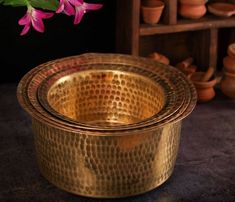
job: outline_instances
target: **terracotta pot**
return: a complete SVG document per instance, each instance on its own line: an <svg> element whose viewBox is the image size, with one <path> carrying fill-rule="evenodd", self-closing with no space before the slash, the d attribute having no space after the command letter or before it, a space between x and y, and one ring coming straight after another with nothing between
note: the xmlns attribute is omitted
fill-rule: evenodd
<svg viewBox="0 0 235 202"><path fill-rule="evenodd" d="M147 57L149 58L157 61L164 64L169 65L170 64L170 60L165 56L156 52L152 53Z"/></svg>
<svg viewBox="0 0 235 202"><path fill-rule="evenodd" d="M195 5L201 5L206 4L206 0L180 0L178 1L182 4Z"/></svg>
<svg viewBox="0 0 235 202"><path fill-rule="evenodd" d="M227 72L231 73L235 73L235 58L229 57L231 56L226 56L225 58L224 56L223 62L224 68Z"/></svg>
<svg viewBox="0 0 235 202"><path fill-rule="evenodd" d="M222 92L229 97L233 99L235 99L235 74L227 72L224 72L224 75L220 83L220 87Z"/></svg>
<svg viewBox="0 0 235 202"><path fill-rule="evenodd" d="M191 19L198 19L202 17L206 14L206 8L205 4L197 5L184 4L180 4L179 6L178 13L183 17Z"/></svg>
<svg viewBox="0 0 235 202"><path fill-rule="evenodd" d="M208 11L213 14L217 16L224 17L230 17L235 14L235 5L231 4L232 3L220 2L216 2L214 3L208 4Z"/></svg>
<svg viewBox="0 0 235 202"><path fill-rule="evenodd" d="M161 16L165 5L164 6L164 2L156 0L153 0L149 1L144 1L141 6L141 10L143 19L144 22L148 24L155 24L159 22Z"/></svg>
<svg viewBox="0 0 235 202"><path fill-rule="evenodd" d="M229 45L227 49L227 53L230 57L235 59L235 43L233 43Z"/></svg>
<svg viewBox="0 0 235 202"><path fill-rule="evenodd" d="M191 80L195 86L196 90L197 90L198 98L198 102L206 102L211 100L215 97L215 93L214 86L216 85L217 81L214 77L213 79L204 82L200 80L204 77L205 72L196 72L191 76Z"/></svg>

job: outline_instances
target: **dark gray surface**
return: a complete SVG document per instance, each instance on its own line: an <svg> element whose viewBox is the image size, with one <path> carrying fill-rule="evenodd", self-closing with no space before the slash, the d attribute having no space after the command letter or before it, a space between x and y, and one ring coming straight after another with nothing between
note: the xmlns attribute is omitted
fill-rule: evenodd
<svg viewBox="0 0 235 202"><path fill-rule="evenodd" d="M186 201L230 202L235 201L235 101L227 98L217 90L216 98L212 101L208 103L197 105L192 114L183 121L182 135L179 152L175 168L173 174L168 181L158 188L143 195L121 199L106 200L86 198L67 193L59 189L52 185L40 175L36 162L30 118L18 104L16 97L16 84L1 84L0 87L0 201L45 201L68 202L72 201L81 202L96 202L105 201L115 202L119 201L138 202L148 202L157 201L161 202Z"/></svg>

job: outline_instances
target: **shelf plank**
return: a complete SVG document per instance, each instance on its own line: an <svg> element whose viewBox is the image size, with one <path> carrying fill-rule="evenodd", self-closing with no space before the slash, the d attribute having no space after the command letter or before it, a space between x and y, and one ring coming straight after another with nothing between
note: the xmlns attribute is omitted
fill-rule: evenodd
<svg viewBox="0 0 235 202"><path fill-rule="evenodd" d="M175 25L165 25L161 24L151 25L141 24L140 27L140 35L142 36L146 36L150 35L159 34L174 33L188 31L201 30L206 29L219 28L234 27L235 25L235 17L225 18L221 18L213 16L207 16L197 20L190 20L186 19L178 20L178 23Z"/></svg>

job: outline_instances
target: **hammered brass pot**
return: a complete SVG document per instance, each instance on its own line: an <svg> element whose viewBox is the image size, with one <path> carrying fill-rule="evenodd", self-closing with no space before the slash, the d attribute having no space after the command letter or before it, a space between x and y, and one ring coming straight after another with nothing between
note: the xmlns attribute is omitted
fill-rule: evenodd
<svg viewBox="0 0 235 202"><path fill-rule="evenodd" d="M195 88L191 82L180 72L175 68L144 58L118 54L104 54L90 53L51 61L34 68L23 77L18 86L17 95L20 105L31 115L38 164L43 176L56 186L69 192L84 196L104 198L110 198L130 196L146 192L157 187L168 179L173 171L177 155L180 138L181 121L193 110L197 100Z"/></svg>

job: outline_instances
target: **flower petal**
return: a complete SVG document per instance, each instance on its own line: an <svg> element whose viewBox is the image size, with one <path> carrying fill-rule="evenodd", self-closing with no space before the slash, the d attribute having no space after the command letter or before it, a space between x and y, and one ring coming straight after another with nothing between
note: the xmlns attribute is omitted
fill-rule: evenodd
<svg viewBox="0 0 235 202"><path fill-rule="evenodd" d="M33 28L37 31L42 33L43 31L44 33L44 25L42 19L39 18L34 20L33 19L32 24Z"/></svg>
<svg viewBox="0 0 235 202"><path fill-rule="evenodd" d="M56 13L61 13L64 9L64 0L60 0L60 2L59 6L56 11Z"/></svg>
<svg viewBox="0 0 235 202"><path fill-rule="evenodd" d="M47 19L53 16L55 14L50 12L45 12L40 10L33 9L35 10L33 12L35 13L33 13L34 17L38 19L43 19L41 18L46 19Z"/></svg>
<svg viewBox="0 0 235 202"><path fill-rule="evenodd" d="M70 0L60 0L60 4L57 10L56 9L56 13L59 13L64 12L66 15L71 16L69 15L74 15L75 13L75 12L74 8L70 2Z"/></svg>
<svg viewBox="0 0 235 202"><path fill-rule="evenodd" d="M76 7L76 11L74 20L74 24L78 24L81 22L83 15L84 17L85 11L84 9L83 6L78 6L80 7Z"/></svg>
<svg viewBox="0 0 235 202"><path fill-rule="evenodd" d="M101 4L96 4L84 3L85 9L88 10L97 10L102 8L104 6Z"/></svg>
<svg viewBox="0 0 235 202"><path fill-rule="evenodd" d="M21 36L26 34L29 30L30 28L30 24L26 24L28 25L25 25L20 35L21 35Z"/></svg>
<svg viewBox="0 0 235 202"><path fill-rule="evenodd" d="M30 23L30 17L28 13L28 11L20 20L19 18L18 24L21 25L25 25Z"/></svg>
<svg viewBox="0 0 235 202"><path fill-rule="evenodd" d="M65 14L71 16L69 15L74 15L75 13L74 7L67 1L65 1L64 8L64 12Z"/></svg>
<svg viewBox="0 0 235 202"><path fill-rule="evenodd" d="M82 0L68 0L71 4L75 6L79 6L83 5L84 1Z"/></svg>

